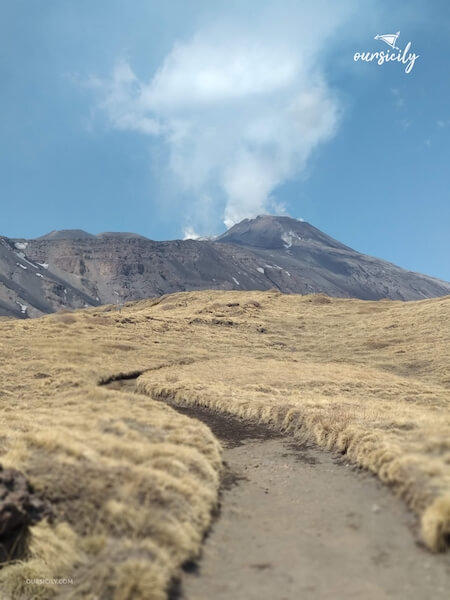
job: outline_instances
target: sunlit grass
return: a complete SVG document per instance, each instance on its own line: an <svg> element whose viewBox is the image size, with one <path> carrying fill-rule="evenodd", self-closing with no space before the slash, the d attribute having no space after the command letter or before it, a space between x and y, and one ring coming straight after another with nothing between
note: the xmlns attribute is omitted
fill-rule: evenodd
<svg viewBox="0 0 450 600"><path fill-rule="evenodd" d="M411 303L369 302L312 296L287 296L274 292L212 292L179 293L154 301L143 301L126 306L121 312L105 307L53 315L32 321L0 321L0 351L3 377L0 392L0 464L21 469L53 506L56 521L34 526L27 560L0 569L1 588L12 598L88 597L149 600L165 598L170 581L184 561L197 554L216 503L221 469L220 447L206 426L177 413L160 400L199 405L267 423L290 434L315 440L319 445L346 453L351 460L373 471L400 494L421 519L424 540L432 550L444 549L450 532L450 374L447 361L450 344L450 297ZM109 390L97 384L119 374L142 373L137 382L139 392ZM72 577L73 587L29 586L26 578L47 577Z"/></svg>

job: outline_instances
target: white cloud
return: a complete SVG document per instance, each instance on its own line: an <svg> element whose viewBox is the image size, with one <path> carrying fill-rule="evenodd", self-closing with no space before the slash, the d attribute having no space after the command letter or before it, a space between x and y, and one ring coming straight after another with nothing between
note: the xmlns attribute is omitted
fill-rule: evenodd
<svg viewBox="0 0 450 600"><path fill-rule="evenodd" d="M283 206L274 197L274 192L279 185L302 172L313 150L334 135L339 121L340 110L339 102L321 72L318 56L329 38L348 13L333 2L318 0L315 8L301 8L298 3L279 3L279 7L255 16L256 23L223 21L200 31L186 41L176 43L149 81L141 81L126 62L119 62L110 78L93 82L100 96L99 103L113 127L161 138L168 147L168 169L179 184L193 199L186 216L195 227L205 228L206 215L221 213L225 224L229 226L243 218L273 211L284 212Z"/></svg>
<svg viewBox="0 0 450 600"><path fill-rule="evenodd" d="M145 134L152 135L160 135L162 131L159 121L152 117L148 116L135 100L142 94L144 87L138 80L131 68L126 62L120 61L116 66L113 72L111 79L105 82L97 80L92 80L92 85L101 91L103 98L100 106L107 114L111 122L117 129L134 131Z"/></svg>
<svg viewBox="0 0 450 600"><path fill-rule="evenodd" d="M142 106L169 116L175 111L184 112L192 107L196 110L200 107L273 92L288 86L299 70L299 57L280 49L253 43L247 40L224 40L218 44L207 36L197 35L189 43L176 44L150 83L143 92L141 100Z"/></svg>

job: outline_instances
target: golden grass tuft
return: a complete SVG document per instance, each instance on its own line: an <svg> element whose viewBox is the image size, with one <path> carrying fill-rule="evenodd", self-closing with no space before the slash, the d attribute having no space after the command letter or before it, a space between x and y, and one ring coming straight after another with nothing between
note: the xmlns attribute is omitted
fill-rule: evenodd
<svg viewBox="0 0 450 600"><path fill-rule="evenodd" d="M53 315L34 320L0 321L0 354L3 378L0 390L0 463L22 469L38 491L52 504L56 520L33 526L28 557L0 569L0 583L8 599L18 600L33 594L38 598L163 599L182 562L197 555L217 501L221 464L220 446L205 425L181 415L160 400L199 405L264 423L298 437L308 437L324 447L342 452L395 488L422 520L423 539L431 550L441 550L449 545L450 440L448 348L450 344L450 297L411 303L369 302L311 296L288 296L275 292L206 292L180 293L127 305L120 312L109 306ZM139 372L138 392L100 387L99 383ZM72 586L41 585L30 588L25 579L65 576L75 580Z"/></svg>
<svg viewBox="0 0 450 600"><path fill-rule="evenodd" d="M444 551L450 544L450 494L445 496L439 497L424 511L422 518L422 529L424 540L428 547L435 551Z"/></svg>

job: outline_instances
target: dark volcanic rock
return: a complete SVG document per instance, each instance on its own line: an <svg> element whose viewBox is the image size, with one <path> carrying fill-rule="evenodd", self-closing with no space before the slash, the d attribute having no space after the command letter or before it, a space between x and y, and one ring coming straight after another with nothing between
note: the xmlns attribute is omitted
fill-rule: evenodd
<svg viewBox="0 0 450 600"><path fill-rule="evenodd" d="M322 293L332 296L375 300L382 299L413 300L450 295L450 283L406 270L385 261L362 254L335 240L306 222L290 218L264 215L253 219L245 219L214 240L181 240L157 242L138 235L105 233L94 236L78 229L52 233L35 240L12 240L0 237L0 315L20 317L35 316L64 308L74 308L141 299L179 291L207 289L264 290L276 288L285 293Z"/></svg>
<svg viewBox="0 0 450 600"><path fill-rule="evenodd" d="M329 248L337 248L352 251L351 249L323 233L308 223L287 217L275 217L268 215L261 215L254 219L246 219L230 228L227 232L217 237L216 241L236 244L269 250L274 249L287 249L301 241L309 243L316 243Z"/></svg>
<svg viewBox="0 0 450 600"><path fill-rule="evenodd" d="M0 464L0 563L19 557L23 551L23 543L29 526L36 523L46 516L50 516L50 509L43 501L36 497L30 484L22 473L14 469L4 469Z"/></svg>
<svg viewBox="0 0 450 600"><path fill-rule="evenodd" d="M61 309L97 305L99 301L87 294L77 280L73 286L64 272L60 272L56 269L50 270L44 258L36 262L29 254L30 242L25 240L11 240L0 236L0 316L9 316L23 318L38 316ZM36 240L35 244L59 244L59 240L44 241L40 242ZM73 243L77 243L74 239Z"/></svg>

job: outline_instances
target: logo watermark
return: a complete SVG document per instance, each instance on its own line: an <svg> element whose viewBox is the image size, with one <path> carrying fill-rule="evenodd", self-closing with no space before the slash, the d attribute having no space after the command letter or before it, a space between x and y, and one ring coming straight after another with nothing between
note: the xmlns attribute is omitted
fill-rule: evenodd
<svg viewBox="0 0 450 600"><path fill-rule="evenodd" d="M74 583L73 578L27 578L25 581L27 585L73 585Z"/></svg>
<svg viewBox="0 0 450 600"><path fill-rule="evenodd" d="M356 52L353 57L353 59L356 63L359 60L366 62L376 61L378 65L395 61L405 65L405 73L409 74L412 70L416 60L421 56L410 51L412 43L409 41L403 50L396 45L400 32L399 30L397 33L393 34L375 35L374 39L381 41L387 44L392 50L372 52Z"/></svg>

